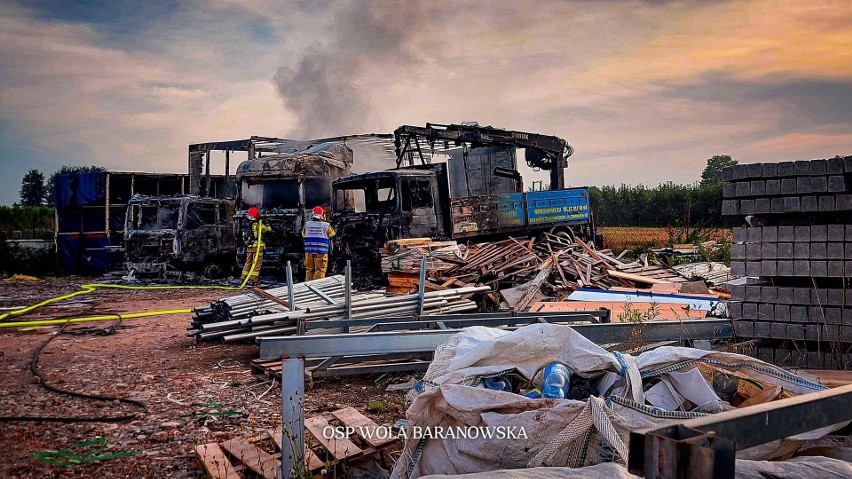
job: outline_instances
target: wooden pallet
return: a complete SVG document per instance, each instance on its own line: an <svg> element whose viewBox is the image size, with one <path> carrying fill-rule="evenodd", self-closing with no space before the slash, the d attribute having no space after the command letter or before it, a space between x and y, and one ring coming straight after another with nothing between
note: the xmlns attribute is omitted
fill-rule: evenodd
<svg viewBox="0 0 852 479"><path fill-rule="evenodd" d="M307 468L314 478L323 478L322 470L332 471L333 466L342 463L351 463L373 457L378 458L386 468L391 469L386 453L398 440L382 435L369 433L379 427L376 423L353 408L349 407L332 412L305 419L306 439L305 459ZM240 437L219 443L210 443L196 446L196 453L200 462L210 477L214 479L241 479L247 476L255 476L267 479L276 479L276 472L280 467L280 458L282 431L278 429L268 429L264 435L252 438ZM348 427L356 431L354 435L346 438L324 438L323 429L329 426ZM366 433L362 437L361 430Z"/></svg>

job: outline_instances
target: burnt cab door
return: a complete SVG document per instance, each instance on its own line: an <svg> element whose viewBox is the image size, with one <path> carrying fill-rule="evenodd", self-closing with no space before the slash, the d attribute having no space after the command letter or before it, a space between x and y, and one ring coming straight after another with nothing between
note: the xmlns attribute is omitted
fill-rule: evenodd
<svg viewBox="0 0 852 479"><path fill-rule="evenodd" d="M409 238L428 237L434 237L442 234L442 226L436 210L436 188L434 176L430 175L422 176L401 176L400 181L400 200L403 237Z"/></svg>

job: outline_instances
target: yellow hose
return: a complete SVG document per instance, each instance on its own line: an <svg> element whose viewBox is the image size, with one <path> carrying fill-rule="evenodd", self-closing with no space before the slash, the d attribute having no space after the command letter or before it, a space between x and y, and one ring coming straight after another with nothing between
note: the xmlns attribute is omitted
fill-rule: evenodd
<svg viewBox="0 0 852 479"><path fill-rule="evenodd" d="M258 248L254 256L249 273L239 286L223 286L205 285L183 286L135 286L93 283L81 285L81 290L45 300L39 303L6 313L0 314L0 322L11 317L23 315L41 307L60 301L82 295L91 293L100 288L111 289L140 290L202 289L231 290L243 290L256 267L259 255L263 226L261 221L258 228L258 236L257 240ZM112 319L128 319L134 317L140 317L191 312L191 309L169 310L152 312L120 314L55 320L47 320L27 322L1 323L0 327L27 326L38 326L40 322L43 325L105 320Z"/></svg>
<svg viewBox="0 0 852 479"><path fill-rule="evenodd" d="M124 319L130 319L154 316L176 314L192 313L191 307L186 309L181 309L145 312L112 314L96 316L82 317L62 319L10 322L0 323L0 328L5 327L37 327L57 325L68 323L78 323L94 321L102 321Z"/></svg>

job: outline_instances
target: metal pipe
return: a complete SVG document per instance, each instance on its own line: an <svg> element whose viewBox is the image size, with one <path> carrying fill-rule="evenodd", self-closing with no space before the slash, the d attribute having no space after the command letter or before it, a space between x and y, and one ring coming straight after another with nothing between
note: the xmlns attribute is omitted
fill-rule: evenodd
<svg viewBox="0 0 852 479"><path fill-rule="evenodd" d="M417 307L416 314L419 316L423 314L423 300L425 291L426 271L426 255L424 254L421 258L420 272L418 288L417 299Z"/></svg>
<svg viewBox="0 0 852 479"><path fill-rule="evenodd" d="M352 300L351 295L351 260L347 260L345 271L344 306L345 310L344 317L349 320L351 317Z"/></svg>
<svg viewBox="0 0 852 479"><path fill-rule="evenodd" d="M287 283L288 305L288 309L292 311L296 310L296 304L294 298L293 283L291 262L287 260L286 275Z"/></svg>

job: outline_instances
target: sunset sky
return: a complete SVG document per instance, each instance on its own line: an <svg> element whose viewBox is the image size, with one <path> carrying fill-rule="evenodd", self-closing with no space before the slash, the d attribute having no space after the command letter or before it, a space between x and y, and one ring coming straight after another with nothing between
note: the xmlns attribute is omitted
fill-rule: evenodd
<svg viewBox="0 0 852 479"><path fill-rule="evenodd" d="M49 0L0 3L0 205L17 201L22 175L32 167L49 174L62 165L101 165L113 170L185 172L187 144L260 135L299 138L391 131L399 125L472 121L497 127L553 134L567 139L576 148L565 177L569 185L688 183L697 181L708 157L728 153L741 162L783 161L852 154L852 1L564 1L392 1L383 2L240 0L66 2Z"/></svg>

